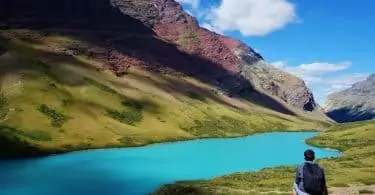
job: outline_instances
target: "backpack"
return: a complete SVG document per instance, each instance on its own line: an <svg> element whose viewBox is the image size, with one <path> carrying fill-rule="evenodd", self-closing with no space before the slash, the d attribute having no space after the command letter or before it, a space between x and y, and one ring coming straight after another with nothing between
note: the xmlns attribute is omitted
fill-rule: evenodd
<svg viewBox="0 0 375 195"><path fill-rule="evenodd" d="M313 195L322 195L324 191L324 174L322 169L316 164L312 164L306 163L303 167L303 185L304 189L308 194Z"/></svg>

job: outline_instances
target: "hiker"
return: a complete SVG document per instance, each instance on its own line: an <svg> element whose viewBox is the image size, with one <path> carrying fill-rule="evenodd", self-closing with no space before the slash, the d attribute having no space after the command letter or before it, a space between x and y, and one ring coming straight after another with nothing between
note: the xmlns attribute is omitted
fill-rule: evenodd
<svg viewBox="0 0 375 195"><path fill-rule="evenodd" d="M296 173L295 184L294 182L293 193L295 195L328 195L328 194L325 177L324 169L314 162L315 158L315 152L312 150L306 150L304 153L305 162L297 168Z"/></svg>

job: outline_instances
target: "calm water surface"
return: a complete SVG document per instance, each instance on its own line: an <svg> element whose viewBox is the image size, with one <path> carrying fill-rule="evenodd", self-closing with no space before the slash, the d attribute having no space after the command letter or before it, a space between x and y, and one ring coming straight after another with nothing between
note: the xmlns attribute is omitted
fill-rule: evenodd
<svg viewBox="0 0 375 195"><path fill-rule="evenodd" d="M341 155L335 151L310 147L304 143L304 139L317 135L317 133L267 133L247 137L231 139L210 139L152 145L138 148L97 150L81 152L77 152L55 156L30 160L8 161L0 161L0 195L7 195L126 195L141 195L149 193L161 185L181 180L209 179L215 177L236 172L255 171L267 167L272 167L284 165L296 165L303 162L303 151L308 148L315 149L317 158L333 157Z"/></svg>

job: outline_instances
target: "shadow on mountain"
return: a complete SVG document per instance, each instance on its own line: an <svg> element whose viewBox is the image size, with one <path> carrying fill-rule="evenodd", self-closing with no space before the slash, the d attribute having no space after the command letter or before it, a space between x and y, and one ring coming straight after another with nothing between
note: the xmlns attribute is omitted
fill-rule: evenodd
<svg viewBox="0 0 375 195"><path fill-rule="evenodd" d="M360 111L354 108L350 109L351 108L340 108L342 109L337 109L326 113L329 117L339 123L354 122L369 120L374 119L375 117L375 113L373 112Z"/></svg>
<svg viewBox="0 0 375 195"><path fill-rule="evenodd" d="M0 0L0 28L11 29L33 29L48 34L69 36L105 49L105 51L91 51L90 57L102 59L107 61L106 67L117 72L127 63L129 59L136 59L144 62L143 68L153 71L157 71L165 73L176 72L180 72L184 75L191 76L201 81L218 87L230 96L244 98L252 102L286 114L294 115L293 112L273 98L267 95L255 90L251 83L242 75L234 75L219 65L209 60L196 55L186 53L179 50L177 45L158 39L152 29L140 21L125 14L109 0L98 0L94 1L90 0L35 0L31 1L27 0Z"/></svg>
<svg viewBox="0 0 375 195"><path fill-rule="evenodd" d="M0 147L2 150L0 157L0 159L12 158L16 158L35 157L40 156L48 154L48 152L44 151L43 151L35 146L31 145L27 142L16 136L13 136L6 133L0 133L0 143ZM7 127L4 126L0 126L0 132L5 128Z"/></svg>

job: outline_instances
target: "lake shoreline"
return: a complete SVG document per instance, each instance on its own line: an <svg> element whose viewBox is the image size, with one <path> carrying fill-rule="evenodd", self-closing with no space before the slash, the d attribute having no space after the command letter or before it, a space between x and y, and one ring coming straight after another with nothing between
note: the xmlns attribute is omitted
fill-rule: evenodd
<svg viewBox="0 0 375 195"><path fill-rule="evenodd" d="M143 144L135 145L125 145L127 146L121 145L109 144L108 146L98 147L91 147L93 146L86 147L74 146L70 148L67 148L63 150L57 149L53 149L39 148L36 146L32 146L32 150L33 150L31 155L22 154L14 156L8 157L6 156L4 157L0 155L0 160L12 160L29 159L40 158L77 152L83 152L96 150L115 149L137 148L151 146L158 144L170 144L188 141L203 140L227 139L244 138L257 135L269 133L296 133L300 132L307 133L311 132L312 133L320 133L324 131L320 130L314 130L308 129L310 130L278 130L272 131L256 132L246 135L233 136L223 137L203 137L191 138L171 139L164 141L156 141ZM305 139L305 141L306 144L310 145L308 142L307 144Z"/></svg>
<svg viewBox="0 0 375 195"><path fill-rule="evenodd" d="M333 126L324 131L317 136L303 140L306 144L318 148L338 151L342 154L338 157L318 159L318 163L324 167L327 171L327 181L330 193L345 194L344 191L350 189L356 194L360 194L360 190L367 191L375 194L375 175L371 174L375 163L375 142L374 137L375 121L363 121L354 126L350 124L345 124ZM278 166L280 167L264 169L256 172L245 172L232 174L208 180L182 181L172 182L161 187L151 193L154 195L172 195L179 191L181 195L187 195L186 190L195 194L226 194L230 195L241 194L264 194L271 193L276 191L282 194L291 194L292 181L295 176L295 166ZM359 190L353 186L361 186ZM347 178L345 175L351 175Z"/></svg>
<svg viewBox="0 0 375 195"><path fill-rule="evenodd" d="M37 179L37 183L30 188L37 190L42 189L55 190L46 185L56 174L61 175L61 182L73 182L85 184L92 175L107 175L108 177L95 177L99 188L103 191L109 187L117 186L119 191L130 192L137 194L149 194L165 185L177 182L184 181L208 180L236 173L256 171L273 167L298 165L300 161L299 155L303 149L310 147L302 140L317 136L320 132L310 131L287 132L281 131L258 133L242 138L217 139L213 138L202 140L193 140L189 142L181 141L180 143L174 142L167 144L156 144L141 148L132 148L128 150L104 150L72 153L68 155L59 155L49 158L2 162L4 170L8 170L9 174L21 173L33 184L32 180ZM332 157L341 155L335 152L317 149L322 152L322 157ZM279 158L285 156L279 153L275 156L274 148L289 151L289 158ZM73 192L84 187L78 187L65 190ZM64 173L65 169L73 169L76 171L69 173ZM12 183L18 184L16 174ZM199 166L208 168L204 170L198 170ZM271 161L275 157L280 161ZM11 188L9 192L19 189ZM133 185L127 189L127 185Z"/></svg>

